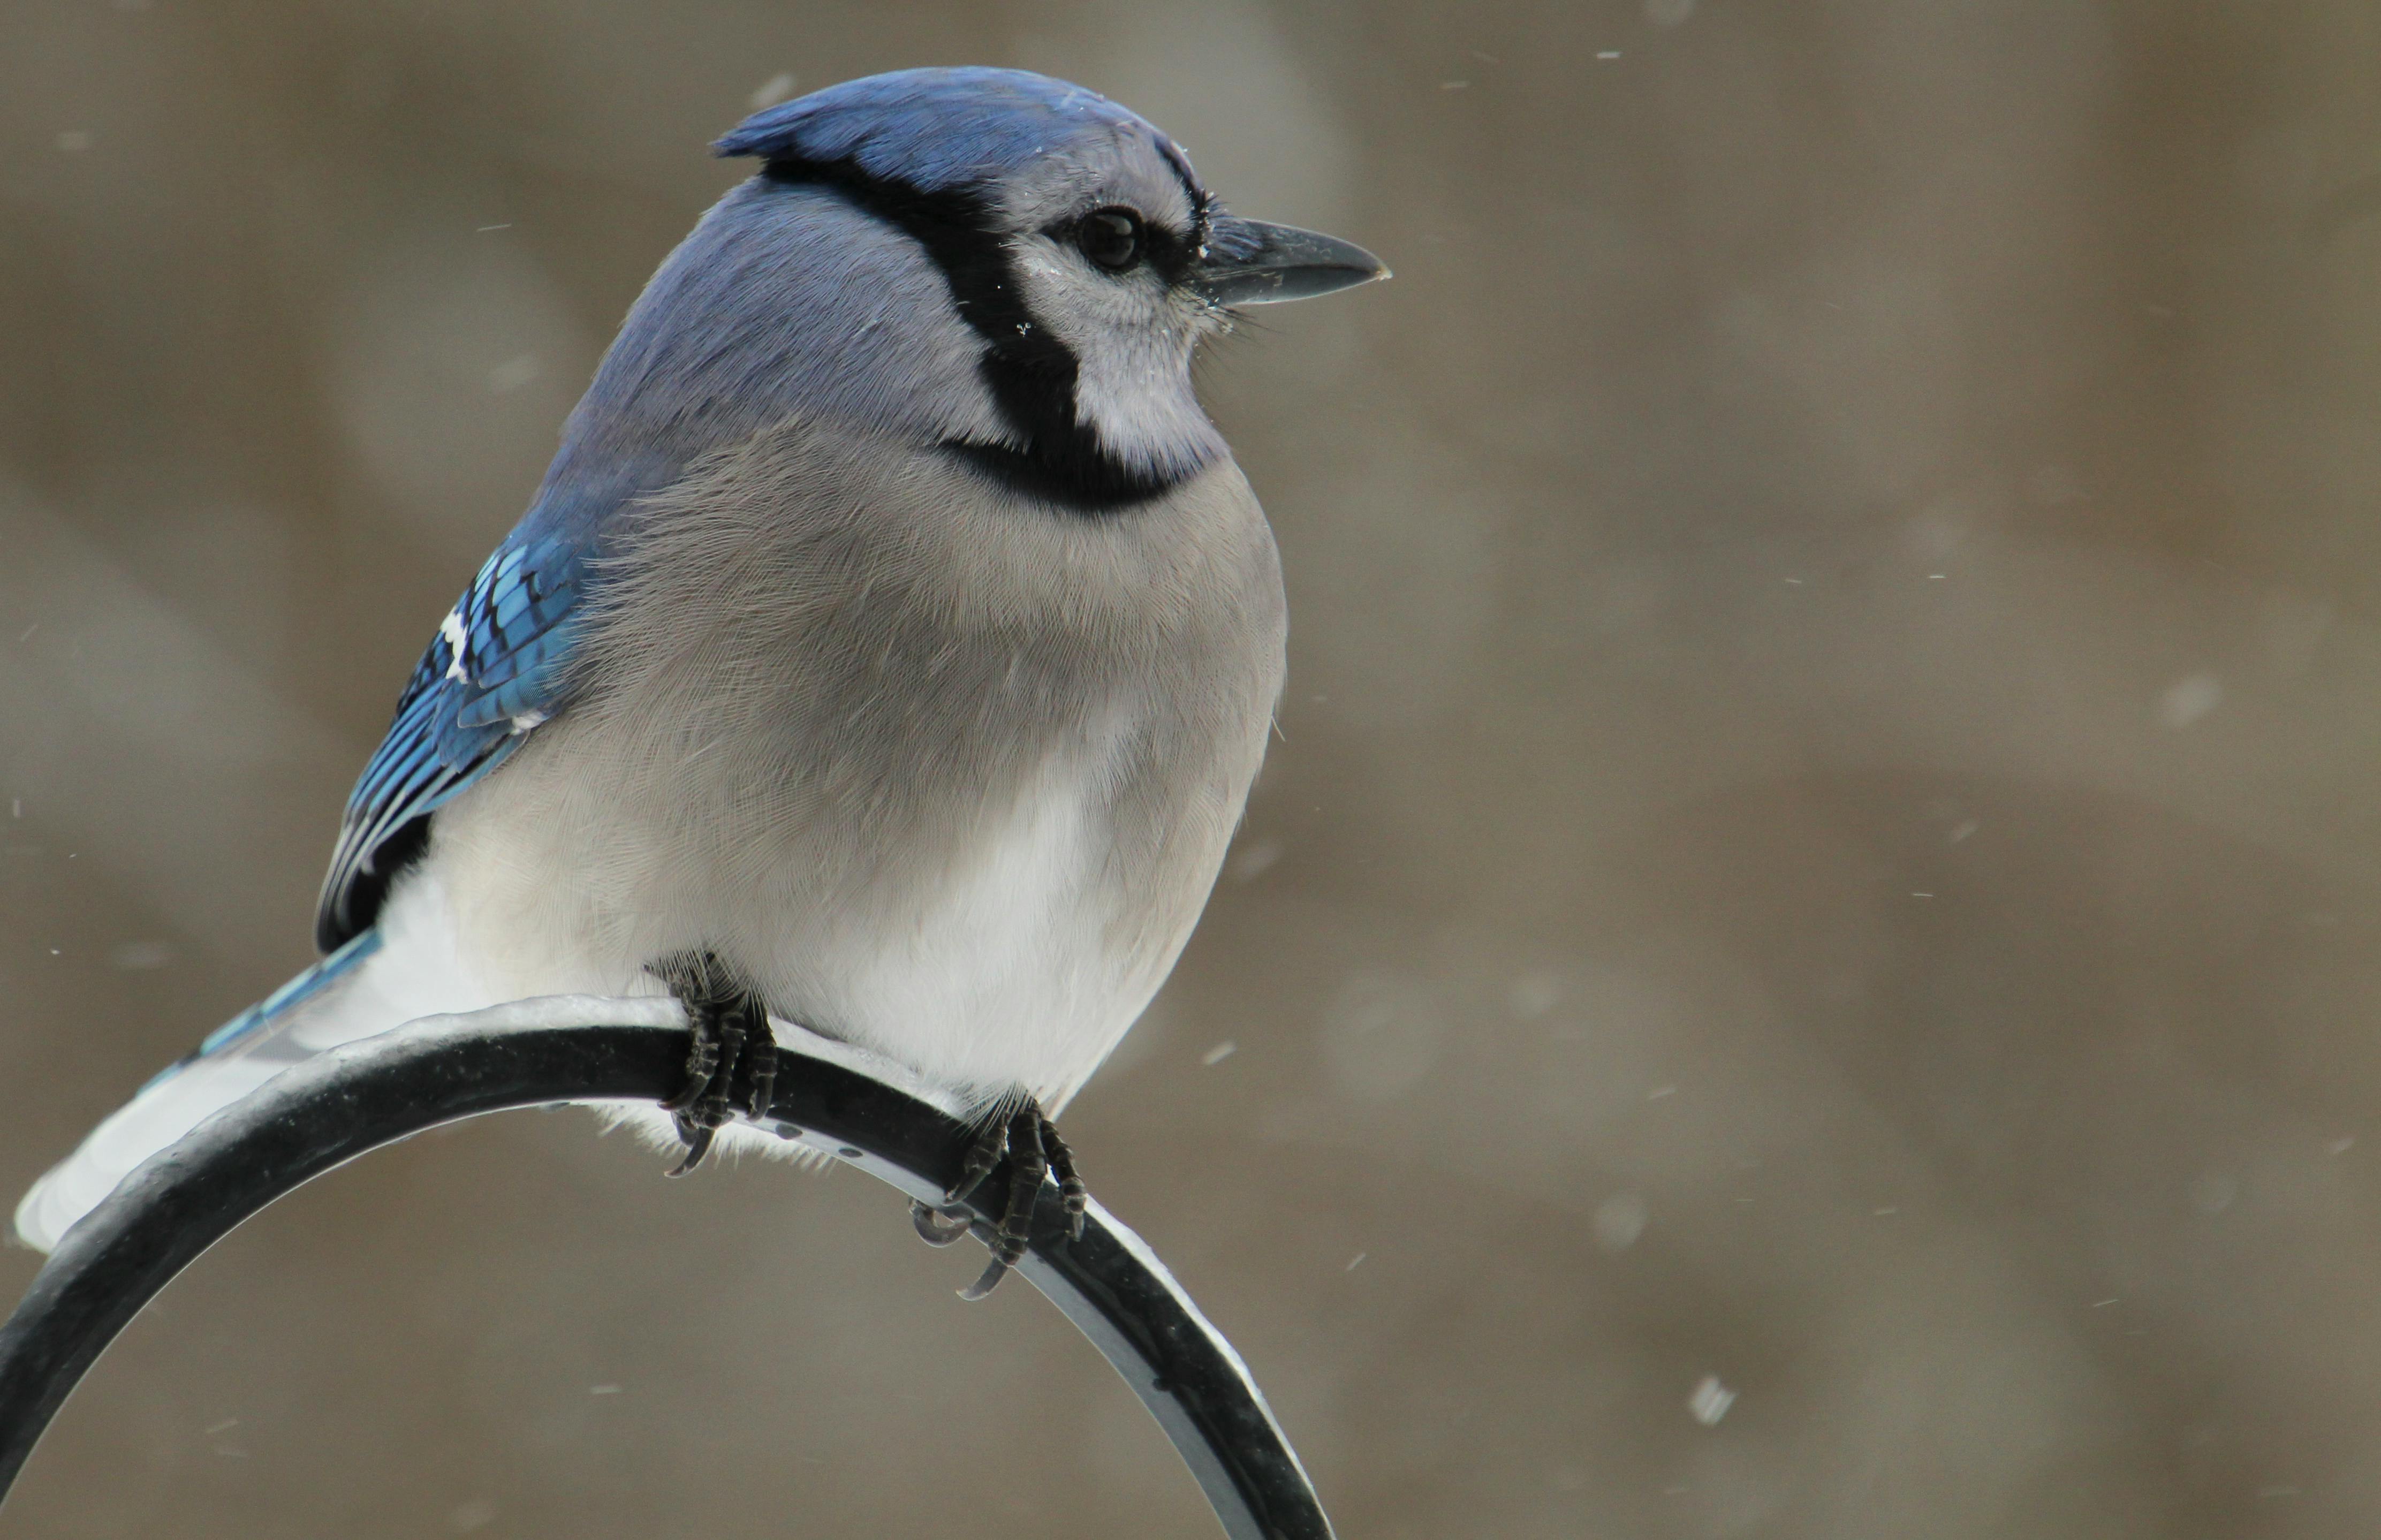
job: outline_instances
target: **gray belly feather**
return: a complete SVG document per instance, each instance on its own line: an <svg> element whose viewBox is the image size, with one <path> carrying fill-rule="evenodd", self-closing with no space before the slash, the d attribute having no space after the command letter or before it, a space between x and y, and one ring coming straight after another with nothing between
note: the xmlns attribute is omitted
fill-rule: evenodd
<svg viewBox="0 0 2381 1540"><path fill-rule="evenodd" d="M709 947L754 982L780 1015L877 1050L986 1098L1023 1086L1055 1106L1076 1090L1148 1002L1196 922L1255 773L1282 678L1283 603L1272 536L1242 477L1228 461L1152 505L1092 519L1015 500L936 454L793 426L767 434L655 501L638 519L636 556L610 575L585 645L578 703L436 823L434 852L493 987L516 993L635 987L643 962L687 947Z"/></svg>

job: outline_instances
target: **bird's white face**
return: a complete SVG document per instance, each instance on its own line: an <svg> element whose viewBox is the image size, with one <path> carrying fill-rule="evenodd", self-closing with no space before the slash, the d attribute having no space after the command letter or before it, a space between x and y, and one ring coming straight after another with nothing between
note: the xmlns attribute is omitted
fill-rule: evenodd
<svg viewBox="0 0 2381 1540"><path fill-rule="evenodd" d="M1076 361L1076 417L1117 460L1157 473L1187 471L1213 456L1221 446L1193 391L1189 367L1198 342L1227 326L1227 312L1197 292L1188 279L1205 238L1209 208L1187 167L1140 136L1121 134L1089 152L1053 157L1007 190L1002 212L1007 247L1030 324L1044 326Z"/></svg>

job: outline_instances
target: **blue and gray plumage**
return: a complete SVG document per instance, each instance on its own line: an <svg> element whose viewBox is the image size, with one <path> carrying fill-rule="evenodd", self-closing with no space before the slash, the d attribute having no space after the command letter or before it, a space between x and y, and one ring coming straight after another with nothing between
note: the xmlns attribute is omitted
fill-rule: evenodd
<svg viewBox="0 0 2381 1540"><path fill-rule="evenodd" d="M144 1157L298 1057L422 1016L533 995L650 993L657 959L704 953L783 1018L888 1056L987 1108L1030 1097L1054 1111L1081 1086L1147 1003L1190 935L1254 776L1282 677L1283 599L1274 546L1260 508L1189 383L1191 354L1238 304L1323 294L1386 273L1346 242L1225 215L1171 140L1085 89L1006 69L922 69L851 81L756 115L717 146L760 162L660 267L603 361L534 502L441 625L350 800L317 917L324 961L214 1035L104 1125L19 1205L18 1233L45 1249Z"/></svg>

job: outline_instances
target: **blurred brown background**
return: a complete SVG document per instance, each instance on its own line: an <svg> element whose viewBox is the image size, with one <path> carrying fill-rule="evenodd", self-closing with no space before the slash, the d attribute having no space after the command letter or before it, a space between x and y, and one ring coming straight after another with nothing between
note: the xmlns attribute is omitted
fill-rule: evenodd
<svg viewBox="0 0 2381 1540"><path fill-rule="evenodd" d="M2352 1536L2381 1529L2381 13L2362 0L1948 4L1606 0L1472 5L252 3L19 0L0 17L0 1188L12 1194L157 1066L299 966L338 805L439 615L527 498L565 413L643 275L737 172L702 147L758 102L873 70L932 61L1017 64L1083 79L1166 125L1238 209L1355 237L1396 264L1393 285L1260 316L1205 366L1207 394L1277 522L1292 593L1292 693L1246 833L1175 983L1068 1122L1098 1192L1151 1239L1248 1354L1348 1536ZM893 1194L859 1177L749 1167L665 1184L657 1158L574 1116L501 1118L391 1151L302 1192L212 1253L102 1363L35 1459L0 1530L38 1536L1208 1535L1196 1489L1120 1383L1028 1289L958 1304L979 1259L919 1247ZM36 1259L5 1252L0 1291L14 1297Z"/></svg>

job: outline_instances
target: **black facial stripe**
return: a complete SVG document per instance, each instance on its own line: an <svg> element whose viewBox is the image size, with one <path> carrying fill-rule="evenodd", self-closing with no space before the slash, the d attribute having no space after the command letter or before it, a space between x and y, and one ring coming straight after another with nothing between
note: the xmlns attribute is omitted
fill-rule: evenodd
<svg viewBox="0 0 2381 1540"><path fill-rule="evenodd" d="M1011 252L993 231L992 209L973 188L930 191L871 174L848 158L830 161L774 158L763 169L774 182L830 188L919 242L944 275L959 314L987 344L978 367L1002 418L1024 446L953 442L946 446L1007 484L1075 511L1098 514L1146 500L1179 482L1179 477L1129 467L1107 452L1078 414L1079 361L1068 348L1033 316L1024 300Z"/></svg>

